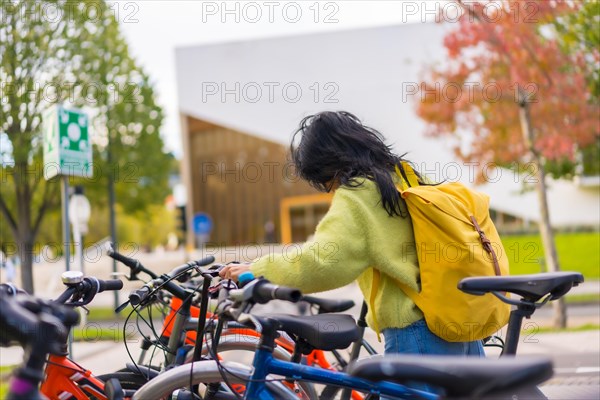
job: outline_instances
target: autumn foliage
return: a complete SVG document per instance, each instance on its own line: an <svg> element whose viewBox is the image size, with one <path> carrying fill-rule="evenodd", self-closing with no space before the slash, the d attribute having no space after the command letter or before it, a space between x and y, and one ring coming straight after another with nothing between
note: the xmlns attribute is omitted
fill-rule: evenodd
<svg viewBox="0 0 600 400"><path fill-rule="evenodd" d="M600 135L598 106L593 104L585 75L586 57L594 57L600 61L598 52L586 54L582 51L575 51L568 54L561 49L553 23L570 13L576 12L581 3L558 0L493 2L495 7L489 7L492 1L464 2L456 0L464 13L444 39L444 46L447 52L447 61L441 68L431 67L421 85L421 100L418 105L418 113L427 123L427 131L429 135L454 139L456 155L464 161L510 165L517 161L526 162L533 150L546 161L575 160L578 150L592 144ZM519 116L519 104L528 101L535 138L530 148L524 137Z"/></svg>

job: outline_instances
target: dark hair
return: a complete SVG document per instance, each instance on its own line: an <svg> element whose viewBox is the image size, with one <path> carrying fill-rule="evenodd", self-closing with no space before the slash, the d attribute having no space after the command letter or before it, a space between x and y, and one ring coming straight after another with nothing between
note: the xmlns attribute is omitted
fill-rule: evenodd
<svg viewBox="0 0 600 400"><path fill-rule="evenodd" d="M380 193L382 205L389 215L406 216L400 207L401 199L391 175L397 165L406 160L392 152L391 146L385 145L383 135L376 130L365 125L355 116L348 112L340 111L338 112L323 112L305 117L292 138L291 157L299 176L309 182L312 186L321 191L330 191L334 182L352 187L360 186L362 182L358 182L352 178L362 177L375 181ZM295 144L298 134L301 134L300 143ZM417 173L418 181L423 182Z"/></svg>

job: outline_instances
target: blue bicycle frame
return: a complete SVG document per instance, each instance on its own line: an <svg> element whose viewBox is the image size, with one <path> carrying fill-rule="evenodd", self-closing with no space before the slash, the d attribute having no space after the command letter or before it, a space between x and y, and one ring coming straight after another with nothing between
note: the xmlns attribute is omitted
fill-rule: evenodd
<svg viewBox="0 0 600 400"><path fill-rule="evenodd" d="M373 394L387 395L404 399L414 399L435 400L440 398L438 395L414 389L398 384L387 382L374 382L351 376L342 372L328 370L280 360L274 358L271 351L261 345L255 354L253 363L254 371L246 388L245 399L276 400L268 390L264 382L269 374L285 376L297 380L309 381L321 384L332 385L348 388Z"/></svg>

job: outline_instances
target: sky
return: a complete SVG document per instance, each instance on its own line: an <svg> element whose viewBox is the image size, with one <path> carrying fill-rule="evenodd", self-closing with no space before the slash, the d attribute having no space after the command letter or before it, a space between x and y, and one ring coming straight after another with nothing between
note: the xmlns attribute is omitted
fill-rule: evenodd
<svg viewBox="0 0 600 400"><path fill-rule="evenodd" d="M147 0L139 1L123 0L110 2L112 9L120 23L132 55L142 64L153 80L159 101L165 112L166 118L162 131L167 150L174 152L177 157L181 155L175 68L175 51L177 47L212 43L250 40L257 38L293 35L413 22L418 23L432 17L444 3L411 0L367 1L319 1L311 0L289 1L213 1Z"/></svg>

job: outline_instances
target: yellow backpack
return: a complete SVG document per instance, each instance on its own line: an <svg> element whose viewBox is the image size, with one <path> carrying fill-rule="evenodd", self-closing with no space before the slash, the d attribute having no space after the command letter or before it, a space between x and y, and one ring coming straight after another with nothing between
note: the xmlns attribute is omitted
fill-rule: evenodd
<svg viewBox="0 0 600 400"><path fill-rule="evenodd" d="M398 188L407 205L412 221L415 238L416 251L419 263L421 292L416 292L400 282L396 282L422 311L429 329L438 336L449 342L463 342L483 339L497 331L508 323L510 307L490 293L480 296L466 294L457 288L458 282L463 278L475 276L509 275L508 259L489 213L489 196L473 191L459 183L449 183L431 186L418 184L417 176L408 163L402 161L401 168L395 167L401 183ZM376 293L380 273L374 269L373 289Z"/></svg>

